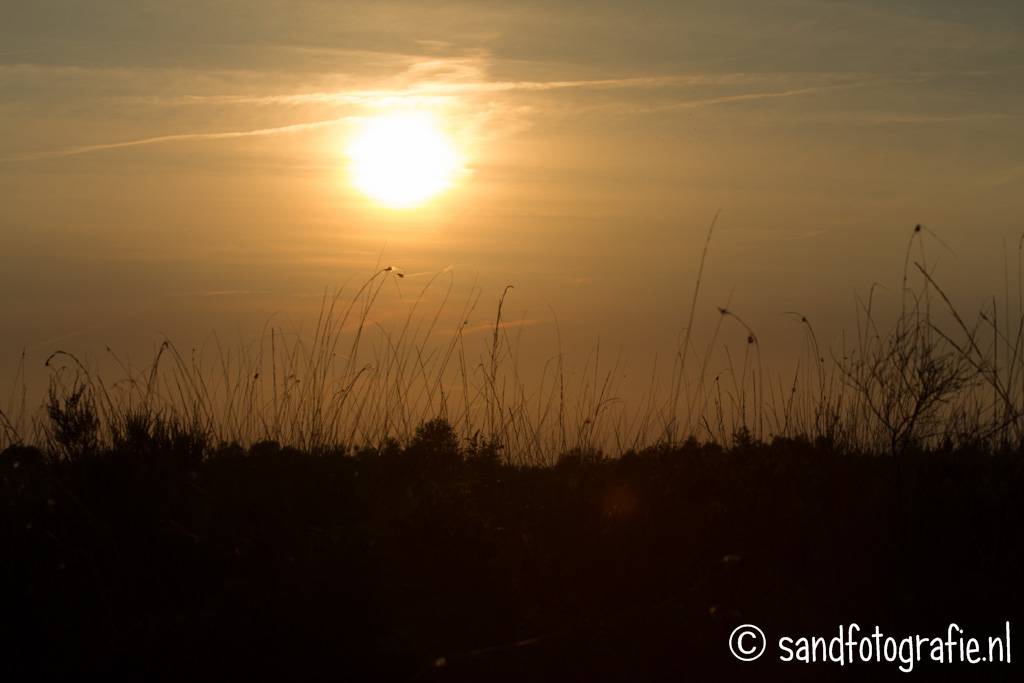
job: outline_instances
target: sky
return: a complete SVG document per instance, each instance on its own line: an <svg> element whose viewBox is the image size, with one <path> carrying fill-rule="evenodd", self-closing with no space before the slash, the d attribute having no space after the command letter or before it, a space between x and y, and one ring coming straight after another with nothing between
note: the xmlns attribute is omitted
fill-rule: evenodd
<svg viewBox="0 0 1024 683"><path fill-rule="evenodd" d="M582 362L597 344L621 352L639 375L656 354L671 355L687 315L707 228L717 213L696 319L713 326L718 305L739 312L773 356L784 357L798 335L790 311L801 311L832 345L853 322L856 295L878 284L898 292L906 243L916 223L928 227L928 259L959 302L974 310L1003 293L1024 224L1024 10L1019 2L900 1L522 2L107 1L39 1L5 7L0 36L0 391L11 382L23 352L34 370L57 348L99 358L107 346L144 360L166 335L187 347L213 334L244 339L271 324L307 330L325 289L360 282L385 264L403 272L374 312L382 325L396 318L434 274L453 284L453 299L481 296L470 327L484 339L504 287L513 285L503 315L525 335L538 362L550 356L556 331L569 358ZM346 145L361 123L396 109L431 112L466 161L456 185L421 206L397 210L377 205L355 188L347 168Z"/></svg>

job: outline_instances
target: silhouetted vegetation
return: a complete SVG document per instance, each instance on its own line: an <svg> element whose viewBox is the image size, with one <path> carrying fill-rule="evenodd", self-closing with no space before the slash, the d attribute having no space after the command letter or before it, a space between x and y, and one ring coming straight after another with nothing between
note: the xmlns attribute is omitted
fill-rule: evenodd
<svg viewBox="0 0 1024 683"><path fill-rule="evenodd" d="M271 443L211 446L175 436L158 424L133 423L114 446L78 451L82 431L67 429L50 450L13 446L0 454L3 518L4 665L22 674L100 671L154 675L328 675L342 679L446 679L638 680L715 673L720 676L837 677L836 666L784 668L731 663L724 643L732 626L749 620L770 632L831 633L839 623L883 624L891 631L943 630L950 620L998 632L1003 620L1022 616L1021 584L1024 454L1017 450L906 450L897 458L841 453L826 443L780 438L769 444L744 436L730 449L694 442L629 452L614 460L593 451L568 451L555 467L512 466L499 460L492 449L460 440L447 422L435 419L420 426L409 445L314 454ZM89 425L75 406L52 417ZM871 675L893 673L876 664Z"/></svg>
<svg viewBox="0 0 1024 683"><path fill-rule="evenodd" d="M603 450L613 455L663 444L676 446L691 438L732 446L736 436L768 442L777 437L823 440L849 451L896 454L905 450L976 446L996 451L1024 444L1024 240L1019 246L1015 301L1008 281L1002 302L994 298L972 318L962 313L936 280L923 251L928 230L917 225L908 244L900 294L882 313L873 288L857 304L856 328L833 347L823 347L811 322L802 314L789 312L805 336L801 348L792 350L793 370L764 367L760 337L735 310L720 306L705 339L694 331L711 229L702 256L687 317L670 365L652 373L651 385L640 401L626 402L618 394L619 365L602 365L599 347L572 376L560 347L530 384L521 377L518 346L501 317L510 286L499 297L496 316L484 326L488 334L472 345L465 335L481 294L474 289L461 309L450 306L451 281L432 312L423 313L437 276L424 285L395 326L374 324L370 313L385 287L402 275L392 267L381 268L347 298L343 291L324 297L312 335L287 334L273 327L238 349L227 349L215 338L211 347L185 351L164 340L150 364L138 369L107 350L120 375L113 380L69 351L56 351L46 360L51 382L43 407L32 410L23 385L0 411L0 446L38 444L71 457L148 435L158 440L187 439L195 444L274 441L314 453L366 445L375 449L435 436L414 433L425 422L442 417L451 427L453 437L514 465L552 464L569 451ZM445 333L439 320L454 313L457 325Z"/></svg>
<svg viewBox="0 0 1024 683"><path fill-rule="evenodd" d="M920 258L920 288L910 291L911 254L925 232L917 228L908 246L900 309L891 326L880 323L871 295L860 305L856 339L839 350L822 349L810 321L796 314L806 333L798 369L787 379L766 377L757 334L735 312L723 307L702 355L691 330L700 292L699 277L665 394L656 384L637 411L620 410L611 376L594 358L573 392L559 351L534 392L519 382L514 345L502 323L503 293L486 347L474 363L460 326L442 346L432 346L438 315L416 323L418 297L398 330L383 331L366 359L370 309L394 269L382 268L343 307L340 296L326 297L310 345L272 330L234 360L218 346L219 366L164 342L151 365L110 384L71 353L53 353L51 387L41 412L0 411L0 482L4 664L17 674L101 672L155 676L329 675L340 679L599 680L778 678L784 680L898 674L896 667L741 665L730 658L725 642L732 626L750 621L775 634L831 635L839 624L880 625L895 634L942 634L951 621L991 634L1022 616L1024 448L1024 293L998 317L995 302L968 324ZM725 353L729 366L715 373L712 357L732 321L740 326L742 354ZM963 676L962 666L929 671ZM458 315L467 322L475 298Z"/></svg>

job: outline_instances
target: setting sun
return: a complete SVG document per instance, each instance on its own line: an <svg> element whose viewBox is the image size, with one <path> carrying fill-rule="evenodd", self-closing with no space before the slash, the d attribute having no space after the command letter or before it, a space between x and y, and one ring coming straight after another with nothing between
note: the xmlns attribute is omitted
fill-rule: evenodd
<svg viewBox="0 0 1024 683"><path fill-rule="evenodd" d="M420 204L453 185L462 167L462 161L450 139L439 128L432 116L419 113L385 115L369 119L355 133L348 146L351 178L354 186L367 196L390 208L409 208Z"/></svg>
<svg viewBox="0 0 1024 683"><path fill-rule="evenodd" d="M718 0L334 1L7 0L0 25L0 414L0 666L22 680L81 677L444 681L845 680L1024 680L1024 32L1024 0Z"/></svg>

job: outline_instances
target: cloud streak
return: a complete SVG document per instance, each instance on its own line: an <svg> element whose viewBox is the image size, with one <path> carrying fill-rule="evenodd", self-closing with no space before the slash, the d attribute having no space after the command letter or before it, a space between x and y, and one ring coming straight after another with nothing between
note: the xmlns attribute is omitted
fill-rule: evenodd
<svg viewBox="0 0 1024 683"><path fill-rule="evenodd" d="M463 82L428 81L402 88L328 91L267 95L185 95L176 97L150 100L155 102L168 103L284 105L315 104L363 104L374 101L427 97L465 96L513 92L542 92L572 89L605 89L652 88L671 86L721 84L723 80L701 76L657 76L613 79L574 80L554 81L485 81Z"/></svg>
<svg viewBox="0 0 1024 683"><path fill-rule="evenodd" d="M693 109L744 102L795 97L819 94L834 91L889 85L896 83L921 82L926 79L907 79L876 78L772 91L765 91L735 94L681 101L645 108L644 111L660 111L678 109Z"/></svg>
<svg viewBox="0 0 1024 683"><path fill-rule="evenodd" d="M513 329L538 326L544 324L544 321L539 319L528 319L508 321L502 321L496 326L502 330ZM464 335L474 334L482 332L493 332L495 329L495 323L491 322L487 322L468 326L461 328Z"/></svg>
<svg viewBox="0 0 1024 683"><path fill-rule="evenodd" d="M483 95L522 92L551 92L569 90L661 89L710 86L765 84L769 82L782 84L791 80L792 75L747 73L648 76L608 79L535 81L488 81L481 78L482 70L457 63L455 71L436 73L440 63L426 62L412 68L406 75L433 71L431 79L401 87L381 89L358 89L270 95L186 95L167 97L138 98L133 100L158 104L266 105L341 105L389 107L398 104L412 106ZM85 145L0 157L0 162L20 162L70 157L115 150L175 142L210 141L281 135L332 126L358 117L347 115L313 121L253 129L215 132L190 132L151 136L137 139ZM695 99L679 99L646 106L634 104L616 104L598 105L596 109L623 108L635 113L642 113L711 107L739 103L812 95L837 90L888 84L896 81L890 78L862 78L849 81L850 75L843 75L847 80L795 88L735 93ZM819 74L818 78L835 79L839 74ZM455 73L455 80L445 80Z"/></svg>
<svg viewBox="0 0 1024 683"><path fill-rule="evenodd" d="M8 162L37 160L67 157L106 151L166 143L207 140L221 140L241 138L272 136L293 133L336 125L352 118L345 116L330 119L265 128L236 131L170 134L132 140L71 147L0 158L0 161Z"/></svg>
<svg viewBox="0 0 1024 683"><path fill-rule="evenodd" d="M484 79L462 80L427 79L410 85L392 88L358 89L263 95L237 94L191 95L137 98L135 101L157 104L174 105L200 104L223 105L293 105L314 104L333 105L378 103L398 100L411 101L422 99L460 97L518 92L550 92L564 90L601 90L656 89L707 86L759 85L790 82L793 77L789 74L743 73L648 76L608 79L559 80L547 81L488 81ZM850 74L817 74L822 78L850 78ZM838 84L828 84L814 88L839 87L850 84L844 81ZM763 97L761 93L736 97Z"/></svg>

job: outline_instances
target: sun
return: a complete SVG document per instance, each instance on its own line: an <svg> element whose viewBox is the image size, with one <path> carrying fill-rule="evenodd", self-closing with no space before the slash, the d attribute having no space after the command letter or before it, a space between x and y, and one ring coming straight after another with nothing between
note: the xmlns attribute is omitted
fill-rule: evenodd
<svg viewBox="0 0 1024 683"><path fill-rule="evenodd" d="M417 206L452 186L463 169L462 159L449 137L439 128L434 118L428 114L416 112L388 114L367 119L351 138L347 148L352 183L358 190L384 206L399 209Z"/></svg>

